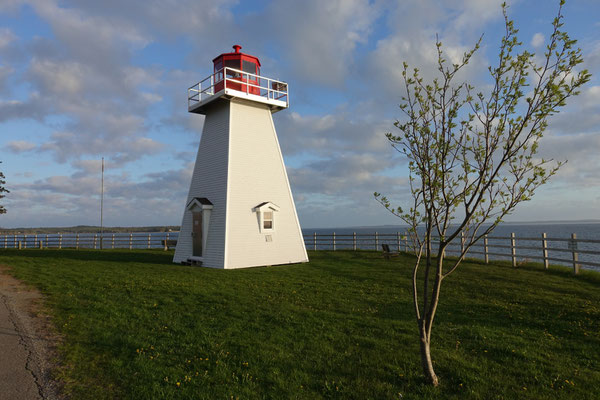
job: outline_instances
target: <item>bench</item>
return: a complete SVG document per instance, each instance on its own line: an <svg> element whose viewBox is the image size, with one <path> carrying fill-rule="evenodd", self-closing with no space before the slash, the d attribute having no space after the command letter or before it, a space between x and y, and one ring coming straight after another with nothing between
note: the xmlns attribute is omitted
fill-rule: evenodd
<svg viewBox="0 0 600 400"><path fill-rule="evenodd" d="M177 240L173 239L165 240L167 239L163 240L162 239L161 243L163 246L165 251L170 250L170 248L175 247L177 244Z"/></svg>
<svg viewBox="0 0 600 400"><path fill-rule="evenodd" d="M389 260L390 258L395 256L399 256L399 253L397 252L392 252L390 249L388 244L382 244L383 255L385 259Z"/></svg>

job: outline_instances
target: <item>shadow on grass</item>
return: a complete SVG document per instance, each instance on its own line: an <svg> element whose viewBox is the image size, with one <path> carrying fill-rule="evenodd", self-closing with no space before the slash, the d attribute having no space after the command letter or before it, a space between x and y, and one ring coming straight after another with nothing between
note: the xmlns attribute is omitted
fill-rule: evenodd
<svg viewBox="0 0 600 400"><path fill-rule="evenodd" d="M136 250L116 249L104 250L78 249L23 249L21 250L8 249L4 250L0 250L0 256L11 257L19 256L31 258L45 259L58 259L60 258L72 260L88 261L109 262L116 262L121 263L126 262L160 264L172 264L173 255L173 251L153 250Z"/></svg>

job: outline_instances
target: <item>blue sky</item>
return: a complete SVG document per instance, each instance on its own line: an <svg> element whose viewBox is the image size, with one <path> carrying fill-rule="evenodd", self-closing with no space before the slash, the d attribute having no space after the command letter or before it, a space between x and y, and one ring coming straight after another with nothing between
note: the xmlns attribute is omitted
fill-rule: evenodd
<svg viewBox="0 0 600 400"><path fill-rule="evenodd" d="M0 217L1 227L40 226L64 226L99 223L100 158L106 158L105 224L110 226L179 225L203 124L202 116L187 113L186 89L212 72L211 60L236 44L261 59L263 75L289 82L292 106L274 117L302 227L313 228L400 223L373 200L373 191L385 192L397 205L407 204L405 160L387 144L384 134L392 130L402 92L399 72L403 61L420 68L425 76L432 76L436 32L450 55L462 53L484 33L482 50L478 52L466 74L473 84L486 86L485 67L493 62L503 25L499 0L414 0L410 1L312 0L246 1L220 0L145 1L89 0L0 0L0 162L11 192L4 200L8 213ZM596 0L570 0L564 8L565 28L583 50L585 65L594 75L589 85L552 121L542 142L541 156L569 162L533 200L520 206L509 221L586 219L600 217L600 90L600 3ZM525 47L541 52L559 1L524 0L510 2L510 16L515 20Z"/></svg>

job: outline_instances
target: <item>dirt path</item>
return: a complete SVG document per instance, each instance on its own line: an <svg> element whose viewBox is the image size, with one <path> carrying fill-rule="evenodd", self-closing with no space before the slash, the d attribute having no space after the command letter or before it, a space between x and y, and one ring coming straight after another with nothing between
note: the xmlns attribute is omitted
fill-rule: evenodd
<svg viewBox="0 0 600 400"><path fill-rule="evenodd" d="M58 385L52 381L50 374L55 347L58 342L57 338L49 334L49 320L39 312L39 303L42 297L38 291L24 285L6 273L7 267L0 265L0 400L19 400L58 399Z"/></svg>

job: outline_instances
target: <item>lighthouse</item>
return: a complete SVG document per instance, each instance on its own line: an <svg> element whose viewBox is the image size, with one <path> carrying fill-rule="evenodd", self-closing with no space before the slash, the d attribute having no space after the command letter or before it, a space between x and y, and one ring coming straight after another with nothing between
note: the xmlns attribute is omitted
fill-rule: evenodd
<svg viewBox="0 0 600 400"><path fill-rule="evenodd" d="M288 83L262 76L260 72L261 64L257 57L240 52L241 46L235 45L231 53L224 53L213 59L213 72L208 77L188 89L188 111L206 116L188 195L183 212L181 227L173 262L195 264L208 267L228 269L307 262L308 258L290 186L272 117L273 113L286 109L289 105Z"/></svg>

